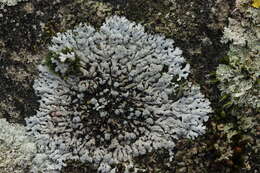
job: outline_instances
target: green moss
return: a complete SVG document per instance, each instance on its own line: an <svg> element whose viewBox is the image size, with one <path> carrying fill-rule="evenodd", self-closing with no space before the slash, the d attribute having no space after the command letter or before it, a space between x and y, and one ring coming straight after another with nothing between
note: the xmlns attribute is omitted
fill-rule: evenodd
<svg viewBox="0 0 260 173"><path fill-rule="evenodd" d="M69 64L69 68L67 72L66 71L66 75L72 75L70 74L77 75L78 73L82 73L80 71L80 59L76 56L74 61L68 60L65 61L65 63Z"/></svg>
<svg viewBox="0 0 260 173"><path fill-rule="evenodd" d="M59 55L57 53L50 51L49 51L45 58L44 65L46 65L53 73L57 74L59 73L55 72L56 65L52 63L52 59L58 59Z"/></svg>
<svg viewBox="0 0 260 173"><path fill-rule="evenodd" d="M61 74L60 72L56 72L55 70L56 66L57 65L53 63L52 60L56 60L59 61L59 56L61 56L57 53L52 51L49 51L45 58L44 62L42 63L45 65L55 74L58 75L63 78L67 78L68 75L78 75L76 74L80 73L80 64L79 59L76 54L75 59L75 60L66 59L64 63L64 64L68 64L68 69L65 74ZM68 48L66 48L62 50L61 49L61 53L65 54L73 52L73 50Z"/></svg>

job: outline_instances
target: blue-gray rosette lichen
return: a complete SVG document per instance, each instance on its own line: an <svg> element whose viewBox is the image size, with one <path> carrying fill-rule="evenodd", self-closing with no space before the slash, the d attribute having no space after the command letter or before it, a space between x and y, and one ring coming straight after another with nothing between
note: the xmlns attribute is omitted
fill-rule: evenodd
<svg viewBox="0 0 260 173"><path fill-rule="evenodd" d="M27 119L27 127L31 135L36 137L39 150L35 160L36 168L47 172L58 171L64 166L68 160L74 160L92 164L96 167L99 173L117 172L116 164L121 163L126 165L125 173L130 168L134 168L132 158L161 149L169 150L170 155L175 145L175 141L182 137L194 138L206 131L202 123L208 120L208 115L211 111L208 100L199 92L199 87L187 82L187 77L190 71L190 67L181 55L181 50L173 46L174 41L159 35L151 35L144 32L144 28L140 25L129 21L123 17L114 16L107 19L105 23L97 30L90 26L82 24L74 29L63 33L59 33L52 40L52 44L49 48L50 52L43 65L39 66L39 78L35 81L34 88L40 97L40 107L36 115Z"/></svg>

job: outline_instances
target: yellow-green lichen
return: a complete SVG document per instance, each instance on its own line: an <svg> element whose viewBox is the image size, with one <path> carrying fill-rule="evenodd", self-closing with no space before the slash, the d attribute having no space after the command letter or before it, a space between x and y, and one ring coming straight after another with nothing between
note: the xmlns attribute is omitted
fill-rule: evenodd
<svg viewBox="0 0 260 173"><path fill-rule="evenodd" d="M252 5L252 6L256 8L260 8L260 0L253 0Z"/></svg>

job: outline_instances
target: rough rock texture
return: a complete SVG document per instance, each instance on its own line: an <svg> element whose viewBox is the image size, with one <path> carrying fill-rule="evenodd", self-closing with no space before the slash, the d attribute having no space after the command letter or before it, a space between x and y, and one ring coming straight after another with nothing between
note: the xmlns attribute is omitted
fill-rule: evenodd
<svg viewBox="0 0 260 173"><path fill-rule="evenodd" d="M24 123L24 118L31 115L35 114L37 107L38 103L36 102L37 98L32 87L34 78L34 76L36 73L35 65L39 59L37 55L32 55L26 51L22 51L18 53L12 51L8 51L2 47L0 57L0 81L1 79L0 86L1 90L0 91L0 118L5 118L10 121L15 122Z"/></svg>

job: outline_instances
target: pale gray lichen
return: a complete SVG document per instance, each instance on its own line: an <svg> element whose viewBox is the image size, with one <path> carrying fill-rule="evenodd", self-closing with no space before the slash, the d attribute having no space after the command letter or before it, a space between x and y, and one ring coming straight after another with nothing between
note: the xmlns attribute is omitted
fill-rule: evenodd
<svg viewBox="0 0 260 173"><path fill-rule="evenodd" d="M0 119L0 172L3 173L11 173L9 172L18 173L26 173L30 166L31 166L31 162L33 158L36 153L36 146L32 138L27 136L26 133L26 128L22 126L15 124L8 123L5 119Z"/></svg>
<svg viewBox="0 0 260 173"><path fill-rule="evenodd" d="M34 173L39 168L45 172L60 171L69 159L93 164L99 173L117 172L116 164L121 163L126 164L126 172L133 167L132 163L133 158L160 149L165 149L169 151L170 155L175 145L175 141L182 137L193 138L205 132L204 122L208 120L208 115L211 111L208 100L201 94L198 87L188 82L182 88L183 92L181 96L177 96L181 86L187 78L190 68L181 55L181 50L173 46L174 41L159 35L151 35L144 32L144 28L140 25L129 21L123 17L115 16L107 19L98 32L92 27L83 24L64 33L60 33L52 39L52 45L48 48L51 52L44 65L39 66L39 78L35 81L34 88L40 97L40 107L36 115L27 119L27 126L30 134L36 137L39 150L35 160Z"/></svg>
<svg viewBox="0 0 260 173"><path fill-rule="evenodd" d="M223 42L231 41L230 49L227 57L228 61L226 64L221 64L218 68L216 73L220 83L219 87L223 95L227 95L231 96L232 102L238 105L243 106L247 106L255 108L260 108L260 95L259 97L260 89L259 85L260 69L260 54L259 56L260 48L260 42L259 15L260 11L251 7L246 7L240 3L245 3L246 1L236 0L237 9L243 16L242 18L229 20L229 25L224 31Z"/></svg>
<svg viewBox="0 0 260 173"><path fill-rule="evenodd" d="M260 91L259 87L260 67L260 59L259 55L253 55L246 49L242 49L238 51L230 49L228 56L229 60L229 65L222 64L218 66L217 73L217 77L220 82L219 87L223 95L227 94L231 96L231 100L236 104L249 106L255 108L260 108L260 97L259 95Z"/></svg>
<svg viewBox="0 0 260 173"><path fill-rule="evenodd" d="M9 6L13 6L17 5L17 3L24 1L28 1L26 0L0 0L0 7L3 7L5 5Z"/></svg>

